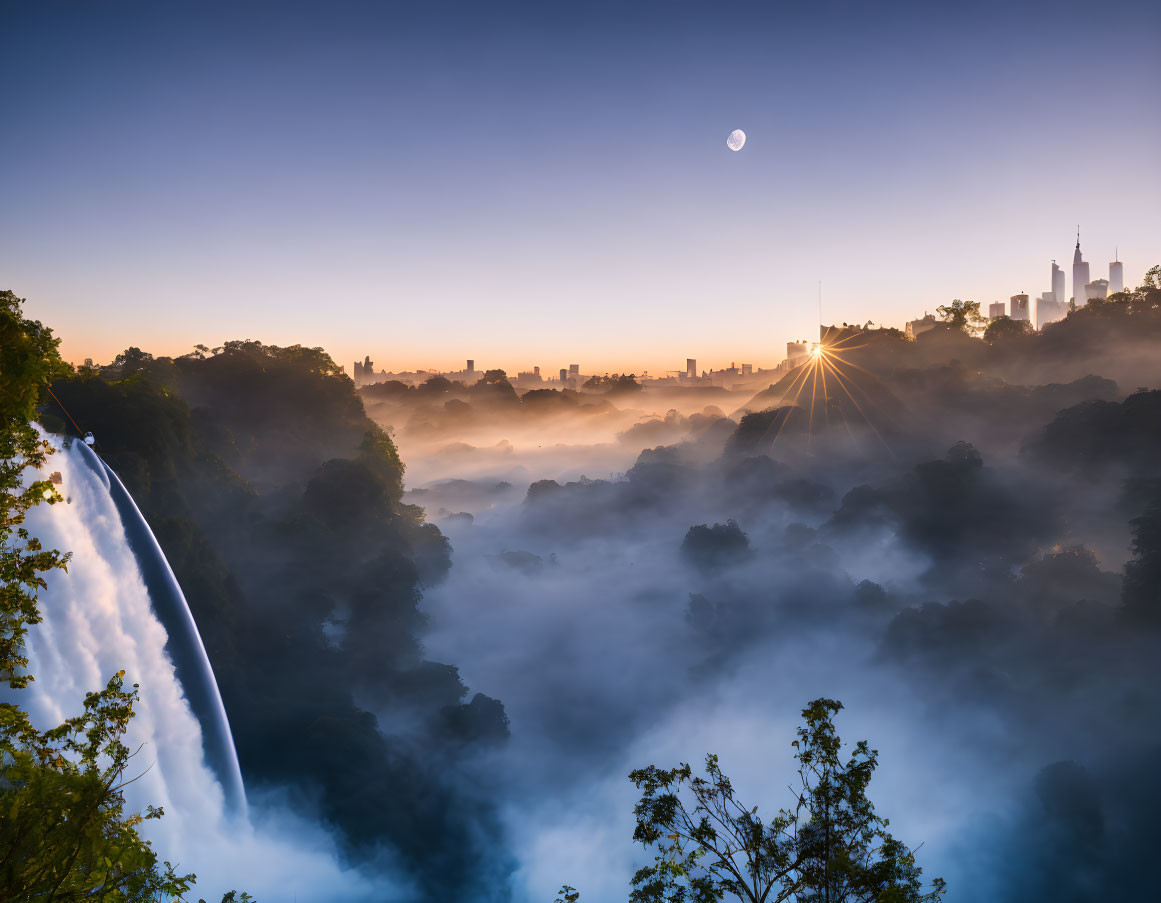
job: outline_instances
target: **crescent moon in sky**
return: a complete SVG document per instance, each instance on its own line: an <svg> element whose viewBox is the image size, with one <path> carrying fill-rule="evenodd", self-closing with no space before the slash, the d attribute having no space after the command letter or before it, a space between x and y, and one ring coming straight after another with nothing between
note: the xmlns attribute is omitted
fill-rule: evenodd
<svg viewBox="0 0 1161 903"><path fill-rule="evenodd" d="M728 147L735 152L741 150L746 140L746 134L740 129L736 129L729 134L726 142Z"/></svg>

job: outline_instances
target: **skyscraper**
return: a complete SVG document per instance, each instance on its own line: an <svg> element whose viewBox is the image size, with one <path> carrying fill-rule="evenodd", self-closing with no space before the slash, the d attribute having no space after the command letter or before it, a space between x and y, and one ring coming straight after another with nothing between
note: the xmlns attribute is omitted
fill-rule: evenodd
<svg viewBox="0 0 1161 903"><path fill-rule="evenodd" d="M1079 239L1079 226L1078 229L1076 247L1074 252L1072 297L1077 307L1086 304L1087 297L1085 289L1086 284L1090 281L1089 264L1083 260Z"/></svg>
<svg viewBox="0 0 1161 903"><path fill-rule="evenodd" d="M1119 253L1118 253L1115 260L1109 264L1109 275L1108 280L1110 293L1115 293L1123 291L1124 287L1123 274L1123 263L1119 261Z"/></svg>
<svg viewBox="0 0 1161 903"><path fill-rule="evenodd" d="M1085 295L1086 301L1091 300L1100 300L1107 297L1109 288L1109 281L1105 279L1097 279L1090 282L1085 285Z"/></svg>
<svg viewBox="0 0 1161 903"><path fill-rule="evenodd" d="M995 319L1006 315L1005 303L1001 301L991 302L988 309L988 319Z"/></svg>
<svg viewBox="0 0 1161 903"><path fill-rule="evenodd" d="M1010 296L1009 317L1013 320L1018 320L1031 321L1030 311L1029 294L1021 294Z"/></svg>
<svg viewBox="0 0 1161 903"><path fill-rule="evenodd" d="M1069 304L1065 301L1058 301L1054 292L1045 292L1041 298L1037 300L1035 319L1035 326L1040 329L1049 324L1064 319L1069 313Z"/></svg>
<svg viewBox="0 0 1161 903"><path fill-rule="evenodd" d="M1067 303L1065 274L1053 258L1051 272L1051 288L1053 295L1053 301L1061 303Z"/></svg>

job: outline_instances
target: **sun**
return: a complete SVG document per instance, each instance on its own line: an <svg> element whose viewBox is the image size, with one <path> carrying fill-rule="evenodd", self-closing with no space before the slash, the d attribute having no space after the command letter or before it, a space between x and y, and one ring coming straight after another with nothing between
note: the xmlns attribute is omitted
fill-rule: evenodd
<svg viewBox="0 0 1161 903"><path fill-rule="evenodd" d="M864 333L860 330L830 342L821 341L813 343L808 354L784 392L780 404L787 404L807 417L806 432L808 445L813 443L816 421L829 424L836 415L849 435L851 425L841 403L844 398L886 447L886 442L855 396L857 389L857 371L868 373L865 369L847 358L847 354L865 347L865 343L854 344ZM770 431L778 423L771 444L775 444L792 417L788 414L771 422ZM809 396L809 405L800 399L805 391Z"/></svg>

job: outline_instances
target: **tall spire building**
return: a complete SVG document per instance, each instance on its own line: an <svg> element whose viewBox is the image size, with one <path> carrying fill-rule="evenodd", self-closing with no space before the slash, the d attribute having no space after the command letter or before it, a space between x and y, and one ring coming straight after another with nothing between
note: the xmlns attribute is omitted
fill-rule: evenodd
<svg viewBox="0 0 1161 903"><path fill-rule="evenodd" d="M1082 306L1087 302L1086 285L1090 280L1089 264L1083 260L1080 244L1079 225L1072 269L1073 275L1072 297L1077 307Z"/></svg>

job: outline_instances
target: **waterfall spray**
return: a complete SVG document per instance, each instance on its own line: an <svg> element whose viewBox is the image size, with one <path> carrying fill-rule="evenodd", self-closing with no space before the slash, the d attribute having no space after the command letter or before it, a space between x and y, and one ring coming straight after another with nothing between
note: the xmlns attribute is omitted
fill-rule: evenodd
<svg viewBox="0 0 1161 903"><path fill-rule="evenodd" d="M68 573L51 574L40 601L45 621L29 634L30 669L36 678L29 691L22 691L21 703L38 720L53 722L67 717L86 691L102 685L112 673L125 668L129 681L142 684L141 701L132 733L154 763L143 762L142 797L172 803L188 795L200 797L196 809L205 814L206 801L217 798L216 808L239 814L245 813L245 793L230 728L210 663L186 600L150 528L116 474L86 444L72 442L52 456L52 466L62 471L62 491L71 504L38 508L29 514L29 528L47 547L73 552Z"/></svg>
<svg viewBox="0 0 1161 903"><path fill-rule="evenodd" d="M77 713L87 692L103 686L114 672L125 669L127 683L140 684L140 697L125 743L142 749L131 762L125 794L128 811L140 811L147 805L163 807L165 816L140 828L162 854L198 875L197 895L210 899L233 887L250 891L260 899L289 900L294 892L320 901L382 900L381 884L373 888L361 875L343 869L334 841L320 825L304 820L268 794L249 812L228 723L209 661L187 603L151 530L115 473L90 448L75 440L51 456L48 467L61 473L60 491L70 502L30 510L25 525L46 547L72 552L67 572L51 571L38 599L44 620L29 631L27 645L33 683L26 689L0 693L4 700L18 703L40 729L47 729Z"/></svg>
<svg viewBox="0 0 1161 903"><path fill-rule="evenodd" d="M211 665L195 621L179 584L157 540L131 496L113 470L86 445L78 445L79 454L92 469L101 468L106 477L110 496L120 515L127 539L140 568L154 612L169 635L165 650L173 662L191 708L201 724L206 758L216 774L230 805L241 812L245 809L244 785L228 719Z"/></svg>

